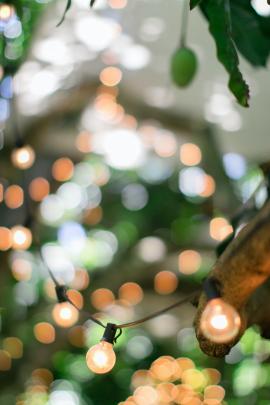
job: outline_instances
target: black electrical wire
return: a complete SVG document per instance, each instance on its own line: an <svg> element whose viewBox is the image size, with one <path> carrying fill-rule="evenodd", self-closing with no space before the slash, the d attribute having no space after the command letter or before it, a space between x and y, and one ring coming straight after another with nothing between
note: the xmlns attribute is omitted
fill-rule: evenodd
<svg viewBox="0 0 270 405"><path fill-rule="evenodd" d="M120 333L118 336L122 333L121 331L122 329L139 325L157 317L185 303L193 300L199 293L199 290L193 293L169 306L138 320L123 324L115 325L116 328L119 329ZM65 285L60 284L50 269L46 264L42 256L40 244L37 237L35 241L38 247L40 259L45 266L50 277L54 284L58 300L59 303L64 302L68 302L76 308L79 312L83 311L75 305L69 298L66 292L67 292ZM23 173L22 179L23 187L25 194L26 222L30 222L33 226L33 218L31 214L31 204L28 197L28 193L26 192L27 184L25 173ZM90 320L105 329L107 328L103 323L92 315L87 312L87 315Z"/></svg>
<svg viewBox="0 0 270 405"><path fill-rule="evenodd" d="M82 312L69 298L66 293L66 287L58 282L58 281L51 270L46 264L42 256L39 238L36 237L35 240L37 247L38 247L40 259L46 268L49 275L54 284L58 300L58 302L68 302L75 307L78 311ZM22 185L24 192L25 197L24 201L25 211L25 226L33 227L33 221L34 223L33 217L31 213L31 202L28 195L27 190L27 181L26 176L23 170L22 177ZM97 324L105 329L107 327L103 323L90 314L88 314L88 318L93 322Z"/></svg>
<svg viewBox="0 0 270 405"><path fill-rule="evenodd" d="M201 291L202 290L198 290L167 307L164 308L145 317L128 323L116 325L116 328L121 329L136 326L146 322L159 316L185 303L190 302L195 298L196 298Z"/></svg>

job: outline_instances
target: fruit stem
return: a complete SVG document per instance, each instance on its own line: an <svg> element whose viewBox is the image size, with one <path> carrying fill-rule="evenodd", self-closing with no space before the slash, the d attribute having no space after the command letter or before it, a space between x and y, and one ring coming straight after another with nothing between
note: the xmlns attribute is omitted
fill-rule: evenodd
<svg viewBox="0 0 270 405"><path fill-rule="evenodd" d="M188 24L188 12L189 14L188 0L182 0L182 11L181 24L180 43L180 48L185 47L186 43L187 32Z"/></svg>

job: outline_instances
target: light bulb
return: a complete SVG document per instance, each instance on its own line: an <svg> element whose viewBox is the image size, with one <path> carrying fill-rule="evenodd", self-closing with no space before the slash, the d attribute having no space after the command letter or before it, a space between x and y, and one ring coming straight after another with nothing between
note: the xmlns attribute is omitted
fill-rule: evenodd
<svg viewBox="0 0 270 405"><path fill-rule="evenodd" d="M91 371L97 374L103 374L109 372L114 366L116 361L116 357L115 353L113 349L113 344L105 341L101 341L101 342L89 349L86 355L86 361L87 365Z"/></svg>
<svg viewBox="0 0 270 405"><path fill-rule="evenodd" d="M217 343L225 343L233 339L239 332L241 324L241 320L239 315L237 311L229 304L225 302L220 298L216 298L210 300L207 304L202 314L200 324L200 328L205 337L211 341Z"/></svg>
<svg viewBox="0 0 270 405"><path fill-rule="evenodd" d="M79 316L79 312L78 311L71 303L67 302L63 302L55 305L53 309L52 314L54 320L57 325L61 327L66 328L73 326L78 320Z"/></svg>
<svg viewBox="0 0 270 405"><path fill-rule="evenodd" d="M31 231L27 228L22 226L15 226L11 229L12 243L12 248L14 249L23 250L27 250L30 246L32 242L32 235Z"/></svg>
<svg viewBox="0 0 270 405"><path fill-rule="evenodd" d="M27 145L14 149L11 155L11 159L14 166L20 169L24 170L29 168L33 165L35 158L35 153L31 146Z"/></svg>

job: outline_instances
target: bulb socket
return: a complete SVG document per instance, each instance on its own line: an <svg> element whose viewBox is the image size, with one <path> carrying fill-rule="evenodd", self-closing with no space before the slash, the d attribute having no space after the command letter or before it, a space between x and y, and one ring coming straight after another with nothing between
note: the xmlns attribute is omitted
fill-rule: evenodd
<svg viewBox="0 0 270 405"><path fill-rule="evenodd" d="M59 303L67 302L68 300L67 294L67 290L65 286L61 285L56 285L55 288L55 290L57 297Z"/></svg>
<svg viewBox="0 0 270 405"><path fill-rule="evenodd" d="M23 140L18 136L15 142L15 147L18 149L23 147L24 145L25 147L25 144Z"/></svg>
<svg viewBox="0 0 270 405"><path fill-rule="evenodd" d="M111 323L107 323L103 336L101 340L101 341L105 341L109 343L114 344L115 340L115 336L116 336L117 329L116 325Z"/></svg>
<svg viewBox="0 0 270 405"><path fill-rule="evenodd" d="M216 299L221 297L221 285L219 281L215 278L213 277L209 277L203 281L203 288L208 300Z"/></svg>

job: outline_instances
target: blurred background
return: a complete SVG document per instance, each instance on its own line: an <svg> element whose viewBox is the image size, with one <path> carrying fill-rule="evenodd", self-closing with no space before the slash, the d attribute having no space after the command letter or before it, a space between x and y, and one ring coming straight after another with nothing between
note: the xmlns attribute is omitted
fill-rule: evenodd
<svg viewBox="0 0 270 405"><path fill-rule="evenodd" d="M223 360L209 358L200 351L192 326L195 307L187 304L139 327L126 330L116 343L117 362L112 372L104 376L96 376L86 367L85 354L89 347L99 341L104 331L87 319L87 311L105 321L128 322L157 310L198 289L216 259L216 250L255 214L268 196L260 166L269 159L268 71L254 69L240 60L251 89L251 108L238 107L227 89L227 75L216 60L214 44L209 35L206 22L196 9L189 17L188 44L196 52L199 62L198 74L190 87L184 90L175 87L170 80L170 57L179 44L182 0L97 0L93 11L86 0L74 0L64 22L57 28L66 5L64 1L35 0L0 3L1 58L0 75L0 248L1 252L0 291L0 405L59 405L174 404L174 399L165 395L154 399L157 391L141 392L135 403L127 400L134 390L143 387L146 381L152 386L150 364L161 356L181 357L185 369L194 370L181 381L192 386L198 397L176 402L194 405L202 403L201 394L206 386L220 384L226 391L225 397L205 404L269 404L270 370L270 343L260 337L256 329L249 329L241 340ZM84 312L67 324L55 314L56 296L48 268L58 281L68 286L70 297ZM234 214L257 188L256 194L236 229L230 221ZM269 9L258 0L252 3L260 15L270 15ZM167 382L170 378L158 375L159 382Z"/></svg>

